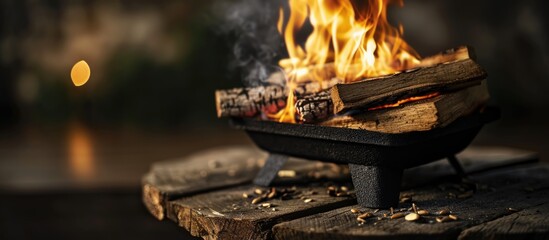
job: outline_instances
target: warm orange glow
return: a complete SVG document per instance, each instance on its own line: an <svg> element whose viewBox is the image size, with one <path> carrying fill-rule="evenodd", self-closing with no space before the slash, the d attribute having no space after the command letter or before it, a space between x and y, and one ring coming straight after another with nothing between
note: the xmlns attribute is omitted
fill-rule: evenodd
<svg viewBox="0 0 549 240"><path fill-rule="evenodd" d="M92 140L90 135L88 131L82 126L77 124L72 124L69 130L68 142L69 158L70 169L72 173L76 178L81 179L88 179L93 176L95 171L94 156Z"/></svg>
<svg viewBox="0 0 549 240"><path fill-rule="evenodd" d="M283 35L289 57L280 61L279 65L286 71L288 84L290 89L298 83L309 81L324 81L321 76L310 72L311 66L323 66L327 64L333 64L334 74L341 82L351 82L370 77L394 73L410 67L415 64L419 63L419 56L402 38L402 27L396 28L388 23L387 16L387 7L393 0L364 0L360 1L342 0L289 0L290 10L289 17L283 30L283 12L280 13L280 18L277 26ZM282 113L277 114L275 119L286 122L295 122L295 108L294 104L288 104ZM303 45L299 44L295 38L305 24L307 19L312 27L312 31ZM287 103L294 102L292 94ZM393 1L401 5L403 1Z"/></svg>
<svg viewBox="0 0 549 240"><path fill-rule="evenodd" d="M91 71L89 65L83 60L81 60L74 65L71 71L71 78L74 85L78 87L84 85L89 80L91 73Z"/></svg>
<svg viewBox="0 0 549 240"><path fill-rule="evenodd" d="M369 108L368 111L371 111L380 109L384 109L388 108L397 107L403 104L411 102L418 101L435 97L440 95L440 93L439 92L435 92L430 94L421 96L416 96L400 100L395 103L387 104L385 104L380 106Z"/></svg>

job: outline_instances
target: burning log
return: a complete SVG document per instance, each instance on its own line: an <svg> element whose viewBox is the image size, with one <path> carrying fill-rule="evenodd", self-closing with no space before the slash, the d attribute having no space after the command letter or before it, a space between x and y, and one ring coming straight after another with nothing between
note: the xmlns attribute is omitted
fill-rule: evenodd
<svg viewBox="0 0 549 240"><path fill-rule="evenodd" d="M475 67L470 74L464 73L465 76L473 76L469 79L464 77L465 84L460 86L459 84L449 84L440 86L439 91L446 87L448 91L454 88L462 88L471 85L478 84L486 75L482 69L474 62L469 62L462 64L448 66L442 65L438 67L441 69L432 69L438 64L455 62L455 61L475 59L473 50L469 47L460 47L458 48L450 49L438 54L423 59L420 63L416 65L416 71L420 73L407 72L379 78L364 80L364 82L369 81L367 87L354 89L359 94L365 92L375 94L379 90L367 89L371 85L376 85L380 89L400 88L404 90L401 95L404 98L408 96L412 96L417 92L426 92L430 89L425 89L421 82L434 82L443 84L439 77L444 71L453 72L446 69L451 69L462 68L467 69L469 64ZM316 122L324 120L330 117L334 108L332 98L329 94L330 90L326 90L312 96L307 96L297 100L296 105L297 114L301 121L308 122ZM374 96L380 98L377 102L394 100L400 96L394 96L390 95ZM343 88L345 92L347 86L354 88L355 85L349 84L340 84L336 87ZM417 81L413 78L418 75L425 77ZM460 77L451 74L446 78ZM349 89L349 93L344 93L348 95L355 93ZM384 81L369 82L370 80L386 80ZM438 85L432 90L437 90ZM413 91L406 89L406 88L413 89ZM419 87L419 89L412 88Z"/></svg>
<svg viewBox="0 0 549 240"><path fill-rule="evenodd" d="M488 76L486 72L476 63L470 58L469 49L463 49L460 51L455 51L437 56L427 58L426 64L441 60L454 59L458 60L451 62L445 62L425 67L417 68L392 75L369 79L358 82L346 84L338 84L332 88L332 97L335 113L341 113L353 109L364 109L385 103L394 101L431 92L451 91L477 85Z"/></svg>
<svg viewBox="0 0 549 240"><path fill-rule="evenodd" d="M275 113L286 106L287 90L284 86L272 85L270 86L264 86L249 88L238 88L226 90L218 90L215 92L216 106L218 117L238 116L241 117L252 117L260 112L271 113Z"/></svg>
<svg viewBox="0 0 549 240"><path fill-rule="evenodd" d="M216 108L218 117L252 117L261 112L269 114L274 114L285 107L289 92L288 86L280 85L263 86L246 88L237 88L225 90L217 90L215 93ZM333 78L323 81L316 81L303 83L297 86L294 90L294 96L301 96L313 94L329 88L338 83L338 79ZM284 82L284 76L281 74L273 74L268 82Z"/></svg>
<svg viewBox="0 0 549 240"><path fill-rule="evenodd" d="M477 110L488 101L489 97L485 82L480 85L471 87L455 92L444 94L424 100L410 103L397 107L364 112L356 115L348 116L338 116L326 121L319 123L319 125L344 128L359 129L387 133L401 133L415 131L425 131L430 130L436 127L444 127L458 118L472 113Z"/></svg>
<svg viewBox="0 0 549 240"><path fill-rule="evenodd" d="M424 59L413 69L387 76L364 80L360 82L345 84L337 84L341 81L333 77L323 81L309 81L305 79L317 79L324 77L334 76L334 64L309 67L309 72L300 78L305 82L297 86L294 90L296 115L300 121L311 123L322 121L329 118L335 112L339 113L352 109L359 109L364 110L402 99L407 99L411 97L434 92L449 92L479 84L486 76L485 71L473 61L475 55L470 47L458 47ZM289 89L285 84L285 76L280 72L272 75L267 82L271 85L248 88L240 88L216 91L216 104L218 117L252 117L261 113L274 114L286 107Z"/></svg>
<svg viewBox="0 0 549 240"><path fill-rule="evenodd" d="M322 119L326 119L333 115L333 105L330 92L329 90L325 90L315 94L308 95L301 98L297 99L295 105L298 117L299 117L300 121L307 122L315 122Z"/></svg>

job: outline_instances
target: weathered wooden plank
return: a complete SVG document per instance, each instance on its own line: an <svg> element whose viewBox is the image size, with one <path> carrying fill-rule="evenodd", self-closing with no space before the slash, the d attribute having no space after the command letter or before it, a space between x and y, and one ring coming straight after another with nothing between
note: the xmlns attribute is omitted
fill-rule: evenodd
<svg viewBox="0 0 549 240"><path fill-rule="evenodd" d="M150 172L143 178L142 183L143 201L151 214L161 221L164 218L166 201L177 197L219 188L233 186L251 181L259 169L266 154L250 146L234 146L207 150L181 159L156 163L152 167Z"/></svg>
<svg viewBox="0 0 549 240"><path fill-rule="evenodd" d="M549 181L546 177L549 172L549 166L531 166L522 168L504 169L472 175L473 179L480 184L475 194L470 194L466 184L454 184L450 183L405 191L401 194L408 196L421 208L433 212L443 209L447 209L460 218L456 221L437 223L434 216L425 216L418 222L408 222L402 218L398 219L391 219L382 215L385 214L390 215L388 210L383 210L376 213L363 224L359 224L357 217L358 213L351 213L352 208L358 209L363 212L373 212L373 209L361 208L357 205L338 209L279 224L273 228L275 239L376 239L381 238L402 239L454 239L458 237L461 231L469 227L493 220L512 213L507 208L519 210L533 206L549 202ZM411 203L402 203L401 206L407 214ZM462 193L459 188L465 188Z"/></svg>
<svg viewBox="0 0 549 240"><path fill-rule="evenodd" d="M170 218L184 226L197 236L231 236L231 228L219 226L246 226L250 224L264 227L259 231L246 232L255 237L269 237L269 228L264 226L328 210L344 204L348 205L353 203L355 199L348 199L338 200L330 198L316 201L309 203L303 208L290 201L275 200L285 202L281 210L267 215L257 215L251 208L249 211L230 214L225 212L241 205L251 207L251 199L243 199L241 194L246 191L250 192L253 187L249 185L238 188L233 187L225 190L220 189L242 184L252 180L266 155L253 148L245 147L229 147L210 150L176 161L172 161L156 164L144 179L144 201L151 213L160 219L165 217L165 209L173 205L168 212ZM279 177L275 182L275 186L288 186L297 182L303 184L300 188L312 193L308 189L318 189L319 196L326 191L325 187L321 187L317 184L335 181L341 184L350 184L349 170L346 166L310 161L305 161L291 158L284 167L283 173L293 177ZM530 152L501 148L469 148L458 156L463 163L467 172L481 171L503 165L517 164L531 161L538 156ZM409 176L408 187L418 186L453 174L453 171L445 160L405 171L405 177ZM212 209L218 213L222 213L224 217L214 216L216 220L205 214L201 215L203 207L211 208L208 201L196 200L201 198L216 199L217 207ZM285 205L295 205L294 208L284 208ZM182 196L191 196L197 195L189 198L177 199ZM213 189L214 193L203 193ZM192 199L188 205L185 199ZM416 174L421 174L420 179Z"/></svg>
<svg viewBox="0 0 549 240"><path fill-rule="evenodd" d="M505 216L492 221L481 224L465 230L460 234L459 239L510 239L549 239L549 202L541 205L522 210L516 213Z"/></svg>
<svg viewBox="0 0 549 240"><path fill-rule="evenodd" d="M271 237L271 227L277 223L353 204L357 201L349 196L336 197L328 195L326 186L312 184L294 187L295 194L290 200L284 200L279 197L263 201L256 204L251 203L255 198L244 198L243 193L252 195L256 187L252 185L207 193L180 199L170 202L168 213L168 217L190 232L194 236L202 237L208 239L267 239ZM269 188L260 188L265 192Z"/></svg>
<svg viewBox="0 0 549 240"><path fill-rule="evenodd" d="M192 195L197 193L235 186L251 182L264 164L267 154L252 146L230 146L202 151L187 157L175 160L160 162L153 165L150 172L143 177L142 184L143 202L151 214L160 220L164 219L167 201L180 197ZM295 178L278 178L274 183L283 184L289 181L294 181L308 182L328 177L336 181L344 181L350 178L348 171L345 167L327 163L322 163L315 161L306 161L290 158L283 169L295 172Z"/></svg>

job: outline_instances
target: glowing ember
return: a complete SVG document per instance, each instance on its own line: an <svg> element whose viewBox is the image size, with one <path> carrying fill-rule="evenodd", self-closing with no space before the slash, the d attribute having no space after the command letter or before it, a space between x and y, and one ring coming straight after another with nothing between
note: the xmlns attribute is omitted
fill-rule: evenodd
<svg viewBox="0 0 549 240"><path fill-rule="evenodd" d="M435 92L433 93L421 96L416 96L400 100L395 103L387 104L370 108L367 110L370 111L388 108L397 107L403 104L410 102L418 101L435 97L440 95L440 93L439 92Z"/></svg>
<svg viewBox="0 0 549 240"><path fill-rule="evenodd" d="M71 71L71 78L74 85L78 87L83 85L86 84L90 77L91 71L89 65L83 60L81 60L74 65Z"/></svg>
<svg viewBox="0 0 549 240"><path fill-rule="evenodd" d="M284 27L284 12L280 10L280 18L277 24L278 29L284 37L289 57L281 60L278 64L286 71L288 84L291 90L298 83L308 81L321 81L326 80L315 74L308 74L312 66L322 66L333 63L334 75L343 82L351 82L370 77L394 73L410 67L419 62L419 56L401 37L403 31L402 27L396 28L389 24L387 17L387 7L392 0L368 0L360 1L342 0L338 1L318 0L289 0L290 10L290 15ZM270 117L282 122L295 122L295 106L288 103L286 108L279 113ZM312 27L312 31L303 46L296 42L296 37L308 19ZM291 93L287 103L295 102ZM402 1L395 2L402 6Z"/></svg>

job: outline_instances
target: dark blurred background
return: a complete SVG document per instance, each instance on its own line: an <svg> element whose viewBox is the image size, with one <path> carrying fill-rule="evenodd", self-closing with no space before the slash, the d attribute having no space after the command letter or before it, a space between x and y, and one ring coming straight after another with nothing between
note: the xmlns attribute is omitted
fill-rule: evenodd
<svg viewBox="0 0 549 240"><path fill-rule="evenodd" d="M0 239L26 239L50 237L58 239L91 238L173 239L190 237L174 224L158 222L148 215L140 202L140 178L154 161L180 157L198 150L229 144L250 144L245 135L227 127L227 121L216 119L213 94L214 89L240 86L265 75L259 69L273 69L277 59L284 56L282 40L274 33L278 8L286 2L250 0L230 1L120 0L116 1L16 0L0 0ZM406 39L423 57L459 45L472 45L476 50L478 61L489 72L489 88L494 101L503 110L503 119L484 129L474 144L511 146L540 152L543 162L549 158L549 49L549 21L544 0L506 1L474 1L406 0L404 8L392 8L390 12L391 22L403 24ZM87 60L93 73L87 84L78 88L73 86L69 75L71 67L79 60Z"/></svg>

